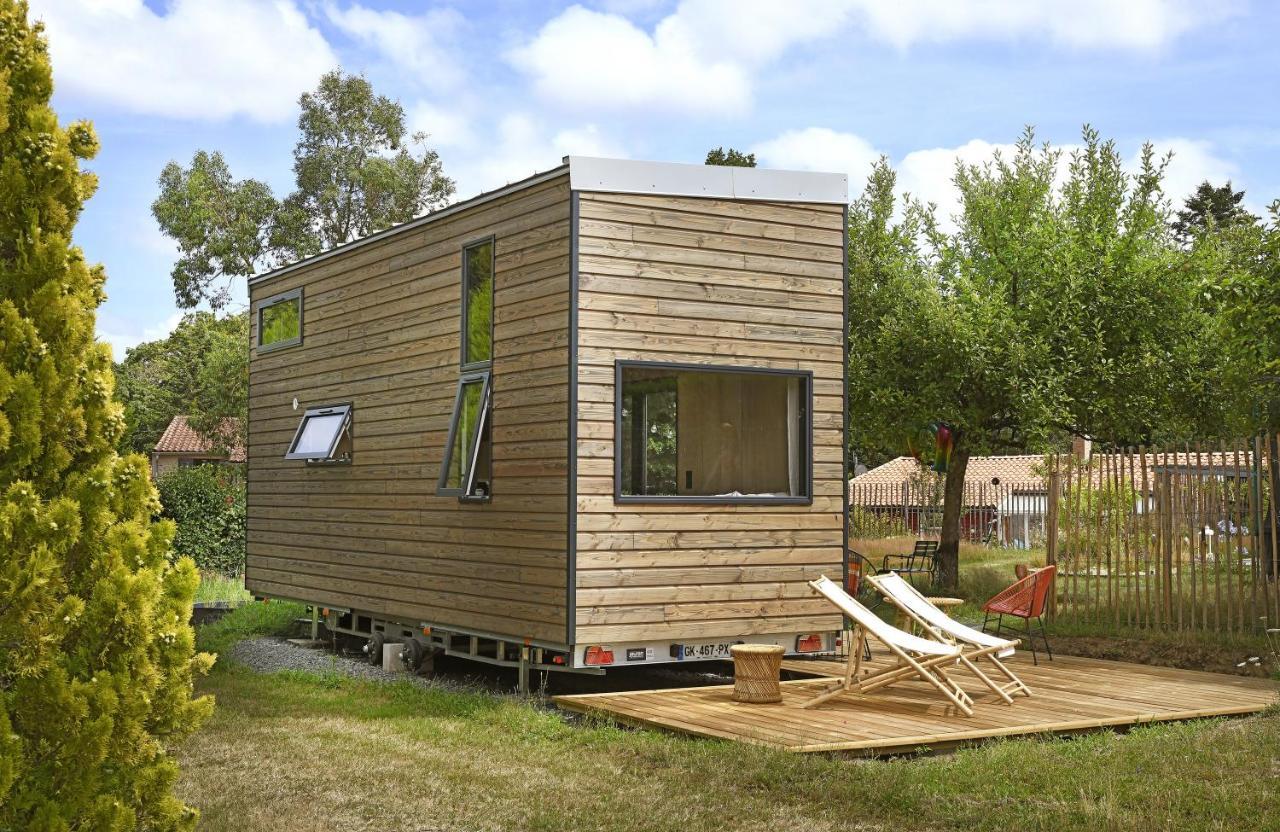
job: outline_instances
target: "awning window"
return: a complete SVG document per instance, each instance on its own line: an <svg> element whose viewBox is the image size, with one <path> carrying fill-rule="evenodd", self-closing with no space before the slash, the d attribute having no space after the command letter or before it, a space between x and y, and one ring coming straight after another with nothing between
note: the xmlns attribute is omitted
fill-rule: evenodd
<svg viewBox="0 0 1280 832"><path fill-rule="evenodd" d="M304 414L286 455L285 459L301 459L313 462L349 461L351 455L350 431L352 412L351 404L309 408Z"/></svg>

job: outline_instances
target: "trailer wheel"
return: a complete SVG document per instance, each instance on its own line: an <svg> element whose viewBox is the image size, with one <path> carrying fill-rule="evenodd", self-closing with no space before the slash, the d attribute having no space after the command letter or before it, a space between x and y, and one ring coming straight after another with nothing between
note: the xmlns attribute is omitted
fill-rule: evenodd
<svg viewBox="0 0 1280 832"><path fill-rule="evenodd" d="M366 659L369 664L379 668L382 664L383 649L385 642L384 634L375 631L365 645Z"/></svg>
<svg viewBox="0 0 1280 832"><path fill-rule="evenodd" d="M423 646L416 639L408 638L402 645L401 658L406 668L411 672L417 672L421 666L425 653Z"/></svg>

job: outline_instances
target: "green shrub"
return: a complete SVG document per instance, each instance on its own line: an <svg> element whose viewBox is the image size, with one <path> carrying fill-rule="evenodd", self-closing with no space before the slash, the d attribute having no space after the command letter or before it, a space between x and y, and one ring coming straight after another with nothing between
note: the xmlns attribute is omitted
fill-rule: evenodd
<svg viewBox="0 0 1280 832"><path fill-rule="evenodd" d="M200 569L229 575L242 573L244 567L246 527L245 488L243 473L236 467L221 465L199 465L166 473L159 478L157 484L164 515L174 520L178 528L172 547L180 554L190 556Z"/></svg>

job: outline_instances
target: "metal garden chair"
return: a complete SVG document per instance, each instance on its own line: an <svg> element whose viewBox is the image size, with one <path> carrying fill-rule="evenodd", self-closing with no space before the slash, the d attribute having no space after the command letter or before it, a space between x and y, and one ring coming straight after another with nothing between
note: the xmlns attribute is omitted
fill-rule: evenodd
<svg viewBox="0 0 1280 832"><path fill-rule="evenodd" d="M932 540L917 540L911 554L890 554L883 557L881 572L893 571L910 579L916 575L926 575L931 585L936 579L939 542Z"/></svg>
<svg viewBox="0 0 1280 832"><path fill-rule="evenodd" d="M983 607L984 616L983 631L988 631L988 626L994 624L993 634L998 635L1010 634L1021 637L1032 652L1034 664L1038 664L1034 638L1039 637L1051 661L1053 657L1043 620L1043 616L1056 572L1056 566L1051 565L1031 572L989 600ZM1023 619L1024 624L1021 630L1003 623L1004 616Z"/></svg>

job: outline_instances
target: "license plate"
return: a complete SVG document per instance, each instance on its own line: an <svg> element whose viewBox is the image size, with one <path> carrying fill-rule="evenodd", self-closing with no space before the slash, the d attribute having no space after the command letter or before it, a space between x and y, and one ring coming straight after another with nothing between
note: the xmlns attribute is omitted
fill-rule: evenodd
<svg viewBox="0 0 1280 832"><path fill-rule="evenodd" d="M698 660L727 659L731 658L731 647L737 642L727 642L723 643L689 644L683 645L683 660Z"/></svg>

